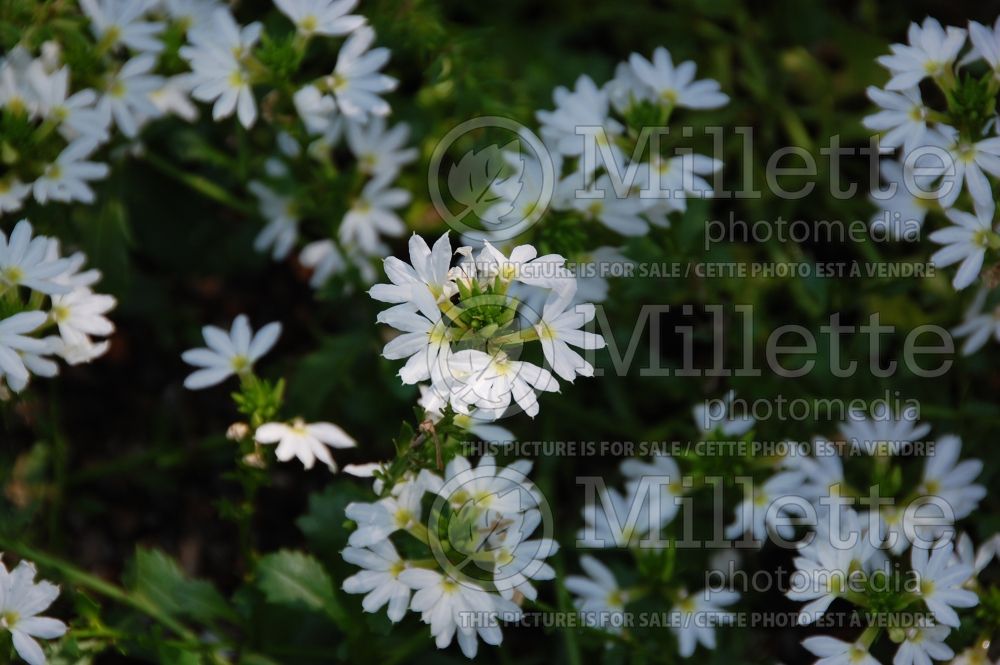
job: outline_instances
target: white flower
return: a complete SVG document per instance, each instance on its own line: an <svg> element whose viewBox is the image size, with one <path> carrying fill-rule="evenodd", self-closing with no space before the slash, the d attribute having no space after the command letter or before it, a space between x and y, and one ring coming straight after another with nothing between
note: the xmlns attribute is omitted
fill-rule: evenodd
<svg viewBox="0 0 1000 665"><path fill-rule="evenodd" d="M235 110L242 125L248 128L253 125L257 117L256 104L250 84L250 75L242 61L259 39L262 29L261 23L255 22L240 28L227 9L218 9L213 13L211 23L189 33L191 45L181 48L180 53L190 64L192 70L191 81L193 98L206 102L214 101L213 118L217 120L230 116Z"/></svg>
<svg viewBox="0 0 1000 665"><path fill-rule="evenodd" d="M386 174L369 181L346 214L338 230L338 238L344 245L355 245L364 252L370 255L378 255L382 246L380 234L395 237L402 236L407 227L394 210L405 206L411 201L410 192L400 188L392 188L389 180L393 174Z"/></svg>
<svg viewBox="0 0 1000 665"><path fill-rule="evenodd" d="M199 114L197 106L190 99L193 82L191 73L185 73L172 76L166 79L160 88L150 93L149 98L160 114L173 114L188 122L192 122L196 120Z"/></svg>
<svg viewBox="0 0 1000 665"><path fill-rule="evenodd" d="M32 225L25 219L18 222L9 237L0 230L0 284L7 288L26 287L34 291L51 295L65 293L71 290L69 286L60 283L59 278L70 266L70 260L50 256L49 251L49 239L43 236L32 237L33 232Z"/></svg>
<svg viewBox="0 0 1000 665"><path fill-rule="evenodd" d="M965 141L956 134L946 147L950 157L944 165L945 170L939 189L942 193L940 197L940 205L946 209L953 207L965 184L976 205L984 207L993 205L992 187L986 173L1000 178L1000 138L994 137L971 143Z"/></svg>
<svg viewBox="0 0 1000 665"><path fill-rule="evenodd" d="M660 46L653 53L652 61L647 60L637 53L630 54L629 63L635 75L649 90L645 98L665 103L670 107L685 107L695 109L712 109L721 107L728 103L729 97L721 92L718 82L710 79L695 81L696 65L690 61L685 61L675 67L668 51Z"/></svg>
<svg viewBox="0 0 1000 665"><path fill-rule="evenodd" d="M268 222L255 239L254 248L260 253L272 248L272 257L278 261L286 259L298 239L298 228L299 218L296 204L293 197L279 194L259 181L251 181L247 188L258 198L261 216Z"/></svg>
<svg viewBox="0 0 1000 665"><path fill-rule="evenodd" d="M35 582L36 571L34 565L22 560L11 572L0 561L0 627L10 631L16 652L30 665L43 665L47 662L44 653L35 638L46 639L56 639L65 634L68 629L64 623L56 619L38 616L45 611L59 595L59 587L46 581Z"/></svg>
<svg viewBox="0 0 1000 665"><path fill-rule="evenodd" d="M625 236L645 235L649 229L649 221L642 215L653 203L653 199L642 199L631 196L619 196L609 175L602 174L587 186L583 185L583 172L575 172L559 183L556 196L569 203L569 207L576 210L589 220L596 220L610 229ZM577 191L585 192L579 195Z"/></svg>
<svg viewBox="0 0 1000 665"><path fill-rule="evenodd" d="M296 26L299 33L308 36L316 34L328 36L344 36L365 24L365 19L361 16L347 14L358 5L358 0L275 0L275 4Z"/></svg>
<svg viewBox="0 0 1000 665"><path fill-rule="evenodd" d="M467 413L470 407L502 413L514 402L530 417L536 416L539 411L537 392L558 392L559 382L546 370L529 362L511 359L502 349L490 354L476 349L464 349L450 354L446 379L450 387L451 406L461 413Z"/></svg>
<svg viewBox="0 0 1000 665"><path fill-rule="evenodd" d="M595 503L586 505L582 510L585 526L577 532L578 547L611 548L623 548L635 546L640 538L646 535L653 525L650 517L648 495L644 495L640 498L637 492L639 483L628 483L626 496L614 488L598 491ZM661 511L661 519L664 523L673 517L668 511Z"/></svg>
<svg viewBox="0 0 1000 665"><path fill-rule="evenodd" d="M417 149L404 147L409 137L409 126L402 122L387 130L384 118L376 116L364 124L356 122L348 122L346 136L348 146L358 161L358 168L362 172L370 175L391 177L398 173L402 166L417 158Z"/></svg>
<svg viewBox="0 0 1000 665"><path fill-rule="evenodd" d="M68 141L84 135L102 142L108 138L109 117L95 108L97 95L93 89L81 90L68 97L70 68L64 66L49 75L39 61L35 61L29 69L28 74L36 94L40 113L45 117L60 122L59 131Z"/></svg>
<svg viewBox="0 0 1000 665"><path fill-rule="evenodd" d="M826 636L815 636L804 639L801 645L819 658L814 665L881 665L878 660L871 656L866 646L860 642L851 643Z"/></svg>
<svg viewBox="0 0 1000 665"><path fill-rule="evenodd" d="M72 142L60 153L55 162L46 167L43 174L33 184L34 197L40 203L46 203L49 199L63 202L80 201L84 203L93 203L95 196L93 191L87 181L103 178L109 173L109 167L105 164L86 160L97 147L97 141L88 137L82 137Z"/></svg>
<svg viewBox="0 0 1000 665"><path fill-rule="evenodd" d="M444 479L440 486L432 489L439 496L450 501L452 508L457 511L465 507L467 503L474 502L476 508L483 511L482 524L491 523L495 517L512 517L537 507L540 497L537 488L526 477L532 466L531 461L519 460L505 467L499 466L492 455L484 455L474 468L466 457L456 456L446 465Z"/></svg>
<svg viewBox="0 0 1000 665"><path fill-rule="evenodd" d="M995 307L991 310L983 311L988 293L987 289L980 289L967 310L963 323L953 329L952 334L957 337L967 337L962 347L962 355L971 355L980 349L992 336L996 341L1000 341L1000 307Z"/></svg>
<svg viewBox="0 0 1000 665"><path fill-rule="evenodd" d="M54 352L64 359L69 365L77 365L90 362L106 353L111 345L107 340L96 343L87 338L71 344L58 337L52 338ZM33 369L35 373L40 374Z"/></svg>
<svg viewBox="0 0 1000 665"><path fill-rule="evenodd" d="M513 433L507 429L491 423L495 419L488 417L493 414L473 412L469 414L454 413L452 421L454 425L487 442L507 442L515 440ZM421 396L417 403L425 410L425 417L432 419L435 423L441 420L444 416L443 410L448 404L447 394L443 395L433 388L426 385L419 385Z"/></svg>
<svg viewBox="0 0 1000 665"><path fill-rule="evenodd" d="M505 283L518 282L526 285L556 290L562 293L569 293L575 286L575 280L565 266L565 258L556 254L538 256L536 248L531 245L518 245L511 250L509 257L487 241L477 257L474 265L476 277L496 278Z"/></svg>
<svg viewBox="0 0 1000 665"><path fill-rule="evenodd" d="M337 466L327 447L338 448L356 447L356 442L339 427L329 422L307 423L297 419L290 424L272 422L262 425L256 430L255 440L263 444L278 444L275 454L279 461L285 462L297 457L306 469L311 469L317 459L327 465L332 472L337 471Z"/></svg>
<svg viewBox="0 0 1000 665"><path fill-rule="evenodd" d="M17 46L0 61L0 108L5 108L13 113L27 115L32 118L36 116L39 110L39 103L35 93L34 86L30 85L29 74L33 61L30 54L21 46Z"/></svg>
<svg viewBox="0 0 1000 665"><path fill-rule="evenodd" d="M754 485L746 488L746 497L735 509L735 521L725 529L726 538L737 538L745 534L750 535L753 541L763 541L770 528L783 539L788 540L794 535L794 529L788 522L788 517L797 513L800 507L796 504L787 504L783 502L772 510L772 505L783 497L801 493L804 479L801 473L788 471L775 474L762 485Z"/></svg>
<svg viewBox="0 0 1000 665"><path fill-rule="evenodd" d="M192 390L201 389L215 385L234 375L243 375L252 371L253 364L273 348L281 333L281 324L277 322L269 323L254 334L245 315L240 315L235 319L229 332L214 326L205 326L202 333L208 347L188 350L182 354L183 361L200 369L187 376L185 387Z"/></svg>
<svg viewBox="0 0 1000 665"><path fill-rule="evenodd" d="M113 296L96 294L87 289L76 289L68 294L62 295L53 295L50 313L52 320L57 324L64 343L71 346L86 345L90 340L90 336L108 336L114 332L114 324L104 316L118 304Z"/></svg>
<svg viewBox="0 0 1000 665"><path fill-rule="evenodd" d="M325 80L326 85L332 94L341 113L350 118L361 120L370 116L387 116L391 110L388 104L377 95L396 89L397 80L378 71L388 62L391 53L387 48L381 47L369 50L375 38L375 31L370 26L362 26L353 32L341 47L334 70Z"/></svg>
<svg viewBox="0 0 1000 665"><path fill-rule="evenodd" d="M118 71L107 78L105 91L98 102L97 109L107 118L113 118L117 127L129 138L134 138L138 134L140 123L145 119L162 115L151 99L151 94L162 87L164 81L163 77L149 74L156 66L156 56L146 54L132 58Z"/></svg>
<svg viewBox="0 0 1000 665"><path fill-rule="evenodd" d="M649 189L649 194L658 197L643 199L645 204L658 203L668 204L667 210L685 211L687 197L702 198L711 197L714 192L711 183L702 176L710 175L720 170L723 165L721 161L707 156L695 154L683 154L670 158L654 155L649 162L639 166L637 173L638 182Z"/></svg>
<svg viewBox="0 0 1000 665"><path fill-rule="evenodd" d="M907 153L922 145L922 141L927 131L927 122L928 108L923 104L919 88L915 87L896 92L883 90L871 85L867 89L867 96L883 110L865 117L862 124L868 129L886 133L881 140L882 145L889 148L904 146Z"/></svg>
<svg viewBox="0 0 1000 665"><path fill-rule="evenodd" d="M393 307L378 314L378 322L392 326L403 333L388 341L383 350L383 357L392 360L408 359L405 364L398 373L404 384L414 384L432 378L435 384L442 382L451 356L449 333L438 309L430 310L431 318L406 308Z"/></svg>
<svg viewBox="0 0 1000 665"><path fill-rule="evenodd" d="M604 337L580 329L595 317L595 307L591 304L570 305L571 300L553 291L543 306L540 320L534 327L540 340L546 362L559 377L572 382L577 374L584 376L593 376L594 370L593 366L576 352L569 348L570 345L589 350L604 348L605 344Z"/></svg>
<svg viewBox="0 0 1000 665"><path fill-rule="evenodd" d="M31 186L21 183L12 173L0 180L0 213L17 211L21 208L24 200L31 192Z"/></svg>
<svg viewBox="0 0 1000 665"><path fill-rule="evenodd" d="M692 413L695 424L704 436L718 430L724 437L741 437L754 427L756 423L754 418L746 414L739 415L731 413L736 391L730 390L725 395L721 401L717 399L704 401L697 404L692 408Z"/></svg>
<svg viewBox="0 0 1000 665"><path fill-rule="evenodd" d="M16 392L23 388L27 383L30 375L23 354L45 355L51 351L47 341L28 336L46 323L47 315L40 311L31 311L16 314L0 321L0 371L6 379L8 386Z"/></svg>
<svg viewBox="0 0 1000 665"><path fill-rule="evenodd" d="M556 152L568 156L578 157L584 154L586 141L597 141L599 145L603 144L615 158L615 163L621 163L625 156L613 142L614 138L622 134L624 127L609 116L609 101L607 92L600 90L589 76L583 75L577 79L573 92L562 86L557 87L552 94L557 109L550 111L541 110L536 112L542 137L547 145L552 146ZM599 167L602 155L598 153L593 164L588 165L590 173Z"/></svg>
<svg viewBox="0 0 1000 665"><path fill-rule="evenodd" d="M927 16L922 25L911 23L908 32L909 45L895 44L891 46L892 55L881 56L876 60L891 72L892 77L885 87L889 90L902 90L911 88L927 77L940 77L952 66L965 43L966 30L950 26L945 30L936 19Z"/></svg>
<svg viewBox="0 0 1000 665"><path fill-rule="evenodd" d="M351 502L345 509L345 516L357 523L357 528L349 535L349 544L353 547L367 547L384 540L390 535L401 529L406 529L420 520L421 512L421 499L426 489L421 482L415 480L398 483L393 489L391 495L374 503Z"/></svg>
<svg viewBox="0 0 1000 665"><path fill-rule="evenodd" d="M793 560L796 567L787 596L794 601L811 601L802 607L798 619L799 625L811 624L824 614L834 600L857 585L857 574L871 569L871 560L876 552L876 546L861 528L858 515L851 509L842 514L841 532L834 543L830 533L824 533L818 529L814 538L808 545L800 548L800 555Z"/></svg>
<svg viewBox="0 0 1000 665"><path fill-rule="evenodd" d="M685 658L693 655L698 642L708 649L716 648L715 626L730 621L734 614L721 608L739 601L739 594L732 591L716 591L707 589L689 596L683 593L671 611L671 630L678 640L680 655Z"/></svg>
<svg viewBox="0 0 1000 665"><path fill-rule="evenodd" d="M395 257L388 257L383 261L386 274L392 284L376 284L368 292L373 299L383 302L397 304L412 303L414 308L419 308L427 316L434 316L433 311L437 309L436 302L442 302L451 296L455 290L449 278L449 273L452 251L448 233L444 233L434 244L432 250L419 235L413 233L408 244L410 265Z"/></svg>
<svg viewBox="0 0 1000 665"><path fill-rule="evenodd" d="M343 272L347 266L343 256L332 240L325 239L308 243L299 254L299 262L304 266L313 270L310 285L314 288L320 288L332 275Z"/></svg>
<svg viewBox="0 0 1000 665"><path fill-rule="evenodd" d="M894 455L910 443L923 441L931 429L930 425L918 423L916 411L906 410L897 415L890 412L887 405L881 403L873 411L871 419L863 410L850 411L847 421L840 426L840 433L853 451L882 456Z"/></svg>
<svg viewBox="0 0 1000 665"><path fill-rule="evenodd" d="M218 0L163 0L163 7L169 17L178 24L186 32L203 27L211 21L212 14L224 5Z"/></svg>
<svg viewBox="0 0 1000 665"><path fill-rule="evenodd" d="M134 50L158 53L165 47L158 37L165 26L160 22L149 22L142 20L145 14L156 7L158 0L80 0L80 4L84 12L90 20L93 33L99 40L106 41L112 46L122 44Z"/></svg>
<svg viewBox="0 0 1000 665"><path fill-rule="evenodd" d="M642 478L650 478L656 481L660 494L657 498L659 505L659 528L665 526L673 519L680 507L675 498L682 496L685 492L681 471L674 459L670 455L659 454L653 456L650 462L645 462L638 459L629 459L622 462L620 469L623 476L627 479L626 487L630 496L635 496L642 483Z"/></svg>
<svg viewBox="0 0 1000 665"><path fill-rule="evenodd" d="M966 533L962 533L957 541L955 555L957 561L962 564L971 567L973 571L973 575L967 583L975 582L975 578L1000 552L1000 533L996 533L990 538L981 544L978 550L974 549L971 538Z"/></svg>
<svg viewBox="0 0 1000 665"><path fill-rule="evenodd" d="M933 496L943 498L951 508L957 521L971 514L986 495L986 488L972 482L982 473L983 463L977 459L959 460L961 452L961 439L953 435L938 437L933 449L933 454L928 455L918 492L928 496Z"/></svg>
<svg viewBox="0 0 1000 665"><path fill-rule="evenodd" d="M973 569L969 566L954 561L952 557L953 546L950 542L934 547L933 554L929 554L927 549L920 547L913 547L911 551L911 564L920 586L920 596L937 621L945 626L958 627L961 621L953 608L966 608L976 606L980 600L974 592L962 588L963 583L973 575Z"/></svg>
<svg viewBox="0 0 1000 665"><path fill-rule="evenodd" d="M496 646L502 642L502 633L498 623L501 617L506 620L516 620L520 615L520 608L499 596L468 584L459 583L433 570L417 568L411 568L400 573L400 580L415 590L410 606L411 610L422 613L422 621L430 625L431 632L439 649L447 647L456 635L462 652L469 658L475 657L478 649L477 634L485 643Z"/></svg>
<svg viewBox="0 0 1000 665"><path fill-rule="evenodd" d="M309 84L296 91L293 95L293 103L308 132L314 135L318 134L323 136L312 147L313 151L319 150L326 153L338 142L343 126L343 119L338 113L336 100L332 96L322 93L314 84Z"/></svg>
<svg viewBox="0 0 1000 665"><path fill-rule="evenodd" d="M902 162L884 159L880 163L880 170L883 180L888 184L888 194L870 195L869 200L881 209L872 218L870 223L873 231L888 233L890 238L914 241L919 239L919 232L922 227L929 208L935 201L930 195L915 195L907 185ZM929 192L931 177L914 177L914 184L922 192Z"/></svg>
<svg viewBox="0 0 1000 665"><path fill-rule="evenodd" d="M550 538L528 540L541 522L541 513L536 508L515 515L511 522L501 530L492 532L488 539L495 558L494 585L502 597L511 600L516 592L531 600L537 599L537 591L529 580L550 580L556 578L555 570L543 560L559 551L558 543Z"/></svg>
<svg viewBox="0 0 1000 665"><path fill-rule="evenodd" d="M614 633L620 633L622 629L625 605L629 602L629 594L619 586L612 572L597 559L588 555L580 557L580 564L586 573L587 577L571 575L565 578L565 588L577 597L572 602L582 616L585 625L604 629Z"/></svg>
<svg viewBox="0 0 1000 665"><path fill-rule="evenodd" d="M992 201L986 206L976 204L976 215L955 209L946 210L946 215L955 225L934 232L929 237L932 241L945 246L932 255L931 260L937 267L945 267L961 261L961 264L952 282L953 287L957 290L965 289L978 278L984 261L987 248L997 244L1000 238L992 228L995 209Z"/></svg>
<svg viewBox="0 0 1000 665"><path fill-rule="evenodd" d="M969 25L969 36L973 44L975 53L987 62L994 71L995 77L1000 71L1000 18L998 18L992 30L986 26L975 21L971 21Z"/></svg>
<svg viewBox="0 0 1000 665"><path fill-rule="evenodd" d="M401 558L389 539L384 539L373 543L367 548L346 547L341 554L346 561L365 569L344 580L342 587L345 592L354 594L361 593L367 594L362 601L362 608L367 612L376 612L388 603L387 616L394 623L399 622L404 616L410 602L411 588L399 580L400 574L408 568L407 562Z"/></svg>
<svg viewBox="0 0 1000 665"><path fill-rule="evenodd" d="M953 658L955 654L944 642L951 630L945 626L929 625L906 628L905 638L899 647L893 659L893 665L930 665L931 659L938 660L947 660Z"/></svg>

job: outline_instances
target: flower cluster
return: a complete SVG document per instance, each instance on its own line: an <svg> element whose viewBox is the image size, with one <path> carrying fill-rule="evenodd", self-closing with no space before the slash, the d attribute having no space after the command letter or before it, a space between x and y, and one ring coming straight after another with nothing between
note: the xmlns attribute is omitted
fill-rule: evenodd
<svg viewBox="0 0 1000 665"><path fill-rule="evenodd" d="M257 197L259 213L267 222L255 241L257 251L270 252L275 260L284 261L298 245L302 226L308 219L317 222L317 238L305 244L298 255L299 262L313 271L312 284L320 288L331 276L356 270L363 282L371 284L376 276L370 260L390 254L382 238L402 236L406 228L396 211L410 203L410 193L392 185L402 167L416 158L416 151L405 146L410 132L405 124L388 127L385 120L391 109L381 95L396 88L396 80L380 71L391 57L388 48L374 46L375 32L361 15L350 14L358 0L279 0L274 4L296 26L293 40L285 45L278 36L266 35L260 22L241 26L227 9L217 9L203 26L189 33L189 43L179 51L190 64L194 98L213 103L213 115L217 120L235 113L244 127L252 127L260 117L254 88L267 87L268 121L273 127L277 149L248 188ZM310 45L325 49L337 38L342 38L332 71L308 73ZM341 207L348 200L335 234L331 236L327 223L331 206ZM348 178L342 169L350 162L357 177ZM316 189L334 194L317 200ZM342 143L350 159L340 157Z"/></svg>
<svg viewBox="0 0 1000 665"><path fill-rule="evenodd" d="M981 280L989 288L997 281L990 271L1000 249L1000 235L996 230L995 188L1000 172L1000 140L995 119L997 94L1000 90L1000 20L991 28L973 21L966 28L944 27L932 17L910 25L907 44L892 44L890 54L877 59L891 76L884 89L872 87L867 92L880 110L864 119L865 127L882 133L881 145L900 151L897 158L883 161L880 170L886 186L871 197L879 209L871 223L902 239L917 240L929 211L950 223L928 235L931 241L943 246L930 258L938 268L959 264L951 284L959 291ZM977 351L997 329L998 314L992 309L984 313L986 294L976 299L957 335L969 337L962 351L967 354Z"/></svg>
<svg viewBox="0 0 1000 665"><path fill-rule="evenodd" d="M41 204L51 201L92 203L95 199L89 182L107 176L108 166L89 159L99 145L107 140L110 120L109 108L95 89L85 88L73 92L70 86L70 69L60 63L58 48L53 45L43 57L34 58L23 48L17 47L0 60L0 123L2 138L4 174L0 178L0 214L19 210L30 195Z"/></svg>
<svg viewBox="0 0 1000 665"><path fill-rule="evenodd" d="M488 243L477 255L469 246L456 250L462 259L452 268L453 251L447 233L430 246L414 233L409 242L410 264L391 256L383 262L390 284L377 284L369 292L374 299L395 305L381 313L377 320L401 332L384 347L383 354L388 359L407 359L398 376L408 385L430 380L433 393L457 412L487 422L501 418L513 404L532 417L539 412L538 393L558 391L558 377L571 382L578 376L593 376L593 366L570 346L591 350L604 347L604 337L581 329L596 316L593 304L572 305L577 283L560 255L538 256L534 246L519 245L507 256ZM519 358L525 344L538 341L548 369ZM529 303L543 303L538 312Z"/></svg>
<svg viewBox="0 0 1000 665"><path fill-rule="evenodd" d="M0 367L0 376L8 388L16 392L23 390L32 374L43 377L54 377L60 369L54 358L60 358L72 365L89 362L107 352L110 343L102 339L114 332L114 325L104 316L117 305L113 297L96 293L90 288L102 277L97 270L81 270L87 258L80 252L63 258L58 240L34 234L28 220L21 220L9 235L0 231Z"/></svg>
<svg viewBox="0 0 1000 665"><path fill-rule="evenodd" d="M482 209L474 207L484 225L486 238L531 225L545 215L545 228L541 232L574 264L629 264L628 260L614 244L594 246L590 238L603 235L597 227L584 238L568 230L591 221L611 231L608 242L620 242L620 237L645 235L651 227L668 228L672 214L685 212L688 199L711 197L714 189L707 179L721 169L721 162L676 144L680 132L668 133L669 123L687 110L718 109L729 102L716 80L695 80L696 64L688 60L675 65L667 49L660 47L648 59L637 53L618 65L614 77L599 87L590 76L580 75L572 89L560 86L553 93L554 109L537 111L544 155L521 149L501 155L507 173L491 182L491 195L483 198ZM599 271L582 280L581 289L592 303L603 300L608 290L606 275Z"/></svg>
<svg viewBox="0 0 1000 665"><path fill-rule="evenodd" d="M714 649L716 644L715 628L726 624L734 614L724 608L736 603L740 597L734 590L704 589L694 593L675 575L677 550L664 536L677 514L682 498L692 491L693 478L683 476L675 458L660 453L648 461L629 459L620 464L620 473L625 479L625 493L601 487L583 509L584 526L577 535L577 546L586 548L627 549L644 575L638 584L623 589L610 569L593 556L581 556L580 564L587 576L570 576L565 579L566 588L575 595L574 603L585 625L620 634L629 623L625 618L627 605L652 597L665 602L671 607L668 624L677 641L678 654L685 658L692 656L699 644L708 649ZM704 404L694 409L694 420L703 437L711 437L728 431L727 438L746 433L754 424L752 420L729 419L723 414L706 427Z"/></svg>
<svg viewBox="0 0 1000 665"><path fill-rule="evenodd" d="M456 638L463 653L470 658L476 656L479 639L494 646L502 642L501 622L516 622L521 615L520 602L537 598L532 581L553 579L556 571L544 560L556 553L558 546L545 532L552 522L544 520L545 501L528 477L532 463L522 460L504 468L485 455L474 468L465 457L457 456L447 464L443 478L428 471L410 472L389 487L379 476L374 490L384 497L373 503L350 503L345 514L357 524L342 555L345 560L364 569L343 581L345 592L366 594L361 604L366 612L375 612L388 605L387 614L392 623L400 622L409 608L428 624L438 647L445 648ZM422 520L425 497L432 501L426 523ZM392 538L404 538L404 542L393 543ZM542 526L541 537L533 535Z"/></svg>
<svg viewBox="0 0 1000 665"><path fill-rule="evenodd" d="M338 426L330 422L307 423L297 417L289 423L269 421L280 411L284 387L283 380L274 385L256 376L253 365L274 347L280 337L282 326L277 322L269 323L254 334L246 315L239 315L233 322L229 331L213 326L205 326L202 331L206 346L188 350L182 354L182 360L198 369L186 378L184 385L190 390L199 390L219 384L233 376L241 378L241 392L234 396L238 406L256 428L251 438L249 427L242 423L230 429L230 437L254 447L247 451L244 462L253 466L262 466L263 460L258 444L275 445L275 457L283 463L297 457L306 469L311 469L318 459L334 473L338 467L327 448L355 448L356 442Z"/></svg>
<svg viewBox="0 0 1000 665"><path fill-rule="evenodd" d="M756 545L769 536L779 542L796 543L795 571L789 583L788 598L805 603L800 612L799 624L815 624L838 598L858 606L886 621L874 622L854 643L823 636L807 638L802 644L825 663L844 655L851 662L878 662L868 653L883 626L897 626L887 632L898 648L895 664L947 659L954 655L943 641L960 621L955 609L977 605L978 596L966 587L975 571L967 555L953 556L955 523L973 513L987 489L973 482L983 469L980 460L960 460L961 440L950 435L927 439L930 427L917 421L913 413L893 414L886 408L874 413L872 419L855 412L834 440L821 439L791 447L776 472L760 487L751 487L726 535L734 538L746 533ZM902 479L908 458L927 458L916 482L907 483ZM898 559L909 549L909 572L902 572ZM796 530L793 517L813 528L804 534ZM860 513L851 506L866 506Z"/></svg>

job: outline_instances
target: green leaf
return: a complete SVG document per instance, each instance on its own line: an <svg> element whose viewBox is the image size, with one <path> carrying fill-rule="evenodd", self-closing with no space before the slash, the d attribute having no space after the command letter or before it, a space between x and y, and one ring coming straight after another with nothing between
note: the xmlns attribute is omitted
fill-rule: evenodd
<svg viewBox="0 0 1000 665"><path fill-rule="evenodd" d="M264 557L258 563L256 573L258 586L270 602L282 604L302 604L313 610L325 613L334 623L343 628L347 625L347 617L336 597L331 577L316 559L302 552L284 550Z"/></svg>
<svg viewBox="0 0 1000 665"><path fill-rule="evenodd" d="M184 616L203 623L212 623L221 619L235 621L239 618L224 597L207 581L188 579L175 561L160 550L139 549L136 554L132 575L132 589L135 594L144 598L172 616Z"/></svg>

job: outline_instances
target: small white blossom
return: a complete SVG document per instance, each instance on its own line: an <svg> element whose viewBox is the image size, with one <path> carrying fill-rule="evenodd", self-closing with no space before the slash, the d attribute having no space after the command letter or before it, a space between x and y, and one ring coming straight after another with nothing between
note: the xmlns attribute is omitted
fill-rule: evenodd
<svg viewBox="0 0 1000 665"><path fill-rule="evenodd" d="M247 187L258 199L261 216L268 222L255 239L254 248L259 252L266 252L270 247L274 260L282 261L288 256L298 239L299 214L293 197L280 194L258 181L251 181Z"/></svg>
<svg viewBox="0 0 1000 665"><path fill-rule="evenodd" d="M815 665L881 665L878 660L871 656L866 646L860 642L851 643L827 636L813 636L803 640L802 646L819 658Z"/></svg>
<svg viewBox="0 0 1000 665"><path fill-rule="evenodd" d="M275 322L266 325L254 334L245 315L240 315L234 320L230 332L214 326L205 326L202 331L207 347L188 350L182 354L184 362L199 368L185 379L185 387L192 390L202 389L219 384L230 376L243 375L252 371L253 364L272 349L281 334L281 323Z"/></svg>
<svg viewBox="0 0 1000 665"><path fill-rule="evenodd" d="M985 257L987 248L1000 243L1000 236L993 230L994 206L992 201L986 205L977 205L975 215L956 209L950 209L946 211L947 218L955 225L934 232L929 236L930 240L945 246L932 255L931 260L937 267L945 267L962 262L951 283L956 290L964 289L973 283L979 276Z"/></svg>
<svg viewBox="0 0 1000 665"><path fill-rule="evenodd" d="M348 547L343 550L342 555L344 560L365 569L344 579L342 587L345 592L355 594L362 593L367 594L362 601L362 607L365 612L376 612L388 603L387 616L394 623L399 622L404 616L410 602L411 588L399 580L400 574L408 568L407 562L400 557L396 549L387 538L373 543L367 548Z"/></svg>
<svg viewBox="0 0 1000 665"><path fill-rule="evenodd" d="M107 40L111 46L122 44L133 50L155 53L162 51L164 46L158 36L164 29L163 23L143 20L146 14L157 6L159 0L80 0L81 8L90 20L93 33L99 40Z"/></svg>
<svg viewBox="0 0 1000 665"><path fill-rule="evenodd" d="M297 457L306 469L311 469L317 459L327 465L332 472L337 470L337 466L327 447L338 448L356 447L356 442L339 427L329 422L307 423L297 419L290 424L272 422L260 426L255 432L255 440L263 444L278 444L275 453L278 460L285 462Z"/></svg>
<svg viewBox="0 0 1000 665"><path fill-rule="evenodd" d="M310 36L315 34L327 36L341 36L350 33L365 24L365 19L361 16L347 14L357 6L359 0L275 0L275 4L295 25L300 34Z"/></svg>
<svg viewBox="0 0 1000 665"><path fill-rule="evenodd" d="M55 601L60 592L59 587L47 581L35 582L36 571L34 565L22 560L11 572L0 561L0 628L8 630L11 634L14 647L20 657L30 665L43 665L47 662L43 650L35 639L56 639L66 634L67 626L60 620L39 616L44 611Z"/></svg>
<svg viewBox="0 0 1000 665"><path fill-rule="evenodd" d="M955 608L966 608L976 606L979 601L978 596L972 591L962 588L963 583L973 575L973 568L952 559L953 546L950 542L943 545L935 546L930 554L926 548L913 547L911 551L911 563L920 585L919 595L939 623L946 626L957 627L961 624Z"/></svg>
<svg viewBox="0 0 1000 665"><path fill-rule="evenodd" d="M575 607L581 614L585 625L604 629L614 633L622 632L624 609L629 600L629 593L620 587L612 572L597 559L588 555L580 557L580 564L586 573L587 577L571 575L566 577L564 582L567 590L576 596L573 602Z"/></svg>
<svg viewBox="0 0 1000 665"><path fill-rule="evenodd" d="M885 87L889 90L902 90L911 88L927 77L939 77L952 67L965 42L966 30L950 26L945 30L935 18L927 17L921 26L912 22L908 30L908 45L896 44L891 45L892 55L881 56L876 60L890 72L892 77Z"/></svg>
<svg viewBox="0 0 1000 665"><path fill-rule="evenodd" d="M60 153L55 162L46 167L43 174L33 184L34 197L40 203L45 203L49 200L65 202L78 201L89 204L95 200L95 194L89 185L89 181L104 178L110 172L107 164L87 160L97 147L97 141L88 137L82 137L72 142Z"/></svg>
<svg viewBox="0 0 1000 665"><path fill-rule="evenodd" d="M628 62L637 78L646 86L649 92L644 98L662 102L671 107L683 107L695 109L712 109L721 107L728 103L729 97L721 92L718 82L708 79L695 81L696 65L691 61L685 61L675 67L668 51L661 46L653 52L652 62L637 53L631 55Z"/></svg>

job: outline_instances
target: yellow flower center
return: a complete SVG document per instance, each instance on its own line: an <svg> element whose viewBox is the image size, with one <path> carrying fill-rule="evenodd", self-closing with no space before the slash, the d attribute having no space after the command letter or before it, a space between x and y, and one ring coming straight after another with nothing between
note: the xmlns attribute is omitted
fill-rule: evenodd
<svg viewBox="0 0 1000 665"><path fill-rule="evenodd" d="M312 15L308 15L301 20L299 26L303 32L307 33L311 33L316 30L318 24L318 20L316 16Z"/></svg>
<svg viewBox="0 0 1000 665"><path fill-rule="evenodd" d="M4 270L2 274L4 281L5 281L11 284L18 284L24 277L24 271L18 266L10 266Z"/></svg>
<svg viewBox="0 0 1000 665"><path fill-rule="evenodd" d="M250 367L251 363L248 357L241 355L236 355L231 360L231 366L236 373L241 373Z"/></svg>

